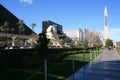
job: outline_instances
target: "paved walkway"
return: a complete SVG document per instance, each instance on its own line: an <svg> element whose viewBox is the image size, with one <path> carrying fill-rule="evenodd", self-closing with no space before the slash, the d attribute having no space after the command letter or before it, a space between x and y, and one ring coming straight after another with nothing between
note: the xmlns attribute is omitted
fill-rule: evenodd
<svg viewBox="0 0 120 80"><path fill-rule="evenodd" d="M120 80L120 57L116 52L115 50L109 50L107 51L106 52L102 54L90 63L84 67L80 69L76 72L74 73L76 74L72 75L65 80Z"/></svg>

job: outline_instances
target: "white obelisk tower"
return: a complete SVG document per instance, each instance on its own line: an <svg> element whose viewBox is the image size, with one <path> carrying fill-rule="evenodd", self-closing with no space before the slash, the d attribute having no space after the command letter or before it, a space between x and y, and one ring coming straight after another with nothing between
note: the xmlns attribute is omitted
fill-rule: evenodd
<svg viewBox="0 0 120 80"><path fill-rule="evenodd" d="M104 14L104 47L105 45L106 40L109 38L109 34L108 21L108 14L107 7L105 5Z"/></svg>

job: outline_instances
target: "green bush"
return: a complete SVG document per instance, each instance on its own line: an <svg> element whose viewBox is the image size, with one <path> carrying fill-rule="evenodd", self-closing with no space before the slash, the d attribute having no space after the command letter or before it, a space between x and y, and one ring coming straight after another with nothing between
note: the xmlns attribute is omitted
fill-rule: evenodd
<svg viewBox="0 0 120 80"><path fill-rule="evenodd" d="M44 51L39 49L20 49L4 50L0 50L0 64L1 68L10 67L24 68L28 68L37 67L37 68L41 66L42 64L43 66L44 60L48 60L48 61L56 63L57 62L62 62L63 58L71 54L81 53L86 52L84 53L89 53L89 51L90 49L94 49L95 48L85 48L87 49L79 48L61 48L57 49L48 49Z"/></svg>

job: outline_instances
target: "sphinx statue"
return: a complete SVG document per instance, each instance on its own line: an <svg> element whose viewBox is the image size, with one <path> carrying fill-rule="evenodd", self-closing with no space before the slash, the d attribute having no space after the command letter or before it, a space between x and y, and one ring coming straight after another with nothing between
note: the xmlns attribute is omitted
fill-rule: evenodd
<svg viewBox="0 0 120 80"><path fill-rule="evenodd" d="M56 25L52 25L48 27L46 31L46 34L47 38L51 40L53 44L53 46L59 46L60 45L59 42L59 37L57 33L57 29Z"/></svg>

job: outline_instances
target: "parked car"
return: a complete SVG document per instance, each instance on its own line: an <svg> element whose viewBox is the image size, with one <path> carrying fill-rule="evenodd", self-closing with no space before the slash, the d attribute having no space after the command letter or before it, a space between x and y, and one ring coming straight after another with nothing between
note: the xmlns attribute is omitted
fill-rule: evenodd
<svg viewBox="0 0 120 80"><path fill-rule="evenodd" d="M7 49L20 49L20 47L18 46L11 46Z"/></svg>
<svg viewBox="0 0 120 80"><path fill-rule="evenodd" d="M20 49L31 49L35 48L35 46L21 46Z"/></svg>
<svg viewBox="0 0 120 80"><path fill-rule="evenodd" d="M6 47L6 45L0 45L0 49L5 49Z"/></svg>

